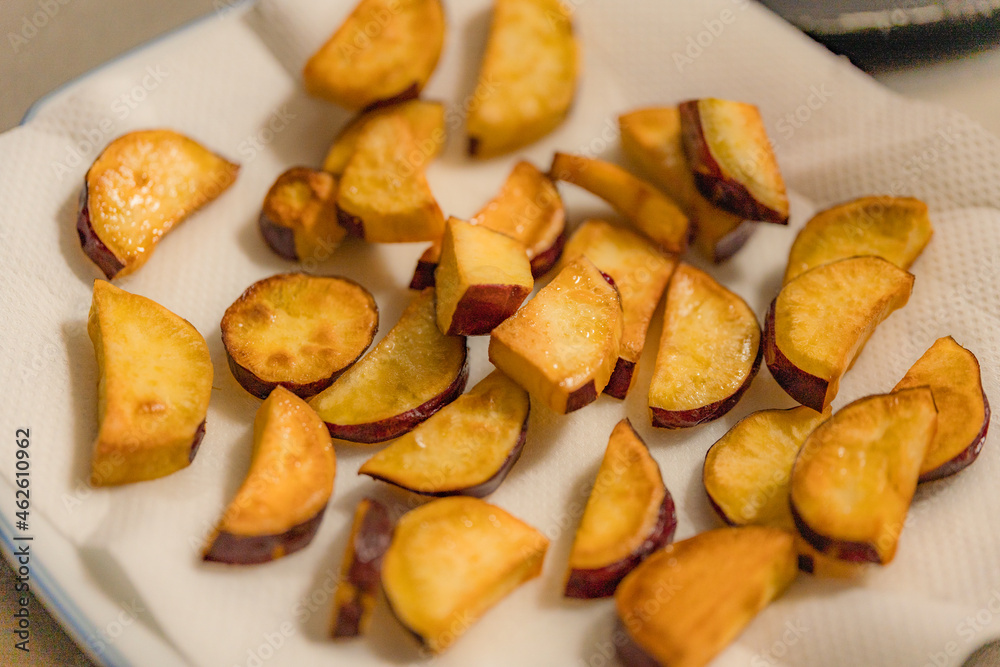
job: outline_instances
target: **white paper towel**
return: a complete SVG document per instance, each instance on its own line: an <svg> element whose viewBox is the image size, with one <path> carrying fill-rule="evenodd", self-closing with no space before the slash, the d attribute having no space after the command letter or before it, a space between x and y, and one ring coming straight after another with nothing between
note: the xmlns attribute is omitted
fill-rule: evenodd
<svg viewBox="0 0 1000 667"><path fill-rule="evenodd" d="M355 503L373 493L402 512L408 499L355 474L373 448L339 443L336 493L312 546L269 565L240 569L201 564L198 549L248 468L252 417L259 403L236 384L228 370L217 329L222 313L247 285L267 275L296 268L272 255L258 235L256 217L267 186L289 165L317 165L347 113L303 95L298 74L305 59L344 17L352 2L264 0L222 13L101 69L44 103L29 123L0 137L0 257L4 271L0 304L6 326L0 346L7 387L5 422L33 428L33 511L44 513L88 557L96 584L114 596L135 595L149 612L142 617L197 665L422 664L412 642L381 610L369 639L337 645L324 639L332 589ZM461 109L472 92L488 24L488 1L447 2L449 33L442 61L425 95L449 103L450 145L428 174L445 213L467 217L493 195L518 156L546 168L554 149L618 158L616 114L632 108L710 95L745 100L760 105L792 195L792 229L764 225L735 259L710 271L763 315L778 286L793 233L818 208L864 194L914 195L930 203L935 237L913 268L917 282L909 305L881 326L843 383L836 407L865 394L889 390L936 337L950 334L980 357L987 394L998 399L996 333L1000 317L1000 141L960 115L895 97L764 10L743 0L688 3L570 1L586 58L581 88L569 120L554 133L515 156L473 164L462 156ZM96 366L85 325L95 267L80 252L75 230L76 197L86 169L107 142L130 129L172 126L242 164L241 176L229 192L167 236L144 269L118 283L187 317L207 338L217 372L205 440L192 467L162 480L108 490L91 490L86 483L96 410ZM991 437L977 463L959 476L920 488L895 562L853 585L801 577L786 596L762 612L716 665L953 664L1000 629L991 600L1000 600L1000 456ZM699 482L703 452L738 419L753 410L794 404L764 370L735 410L715 423L678 433L651 430L644 402L660 328L654 323L636 387L625 404L606 398L565 418L534 406L524 454L504 484L489 498L553 538L543 575L502 602L434 665L610 665L611 603L563 601L559 593L573 531L614 422L627 415L649 444L679 507L678 540L718 525ZM405 287L422 244L372 247L351 241L315 269L354 277L375 294L385 333L409 299ZM571 220L611 213L595 199L564 187ZM484 338L471 340L472 384L488 372ZM4 441L0 455L13 462L12 442Z"/></svg>

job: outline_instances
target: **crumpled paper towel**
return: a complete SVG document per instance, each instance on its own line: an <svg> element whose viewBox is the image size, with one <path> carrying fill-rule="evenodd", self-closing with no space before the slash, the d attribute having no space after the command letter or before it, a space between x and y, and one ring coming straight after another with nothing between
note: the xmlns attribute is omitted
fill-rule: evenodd
<svg viewBox="0 0 1000 667"><path fill-rule="evenodd" d="M348 1L262 0L219 13L91 74L43 103L27 124L0 137L0 255L4 269L0 298L6 422L32 428L33 507L89 555L95 588L134 594L149 611L142 619L196 665L423 664L411 640L380 611L369 638L340 645L325 640L331 595L355 503L372 493L402 512L407 499L354 473L373 448L338 443L337 491L311 547L273 564L243 568L201 564L198 550L247 470L256 401L239 388L228 371L217 329L222 313L247 285L264 276L296 268L264 247L255 224L262 197L275 177L291 164L317 165L348 114L302 93L300 67L350 9ZM586 60L579 95L567 123L521 154L545 169L554 149L617 158L617 113L707 95L751 101L760 105L792 196L792 229L764 225L734 260L710 270L762 315L777 289L794 231L818 209L863 194L915 195L930 204L935 238L913 268L917 281L910 304L880 326L841 388L836 408L862 395L889 390L936 337L950 334L978 355L988 394L998 400L996 333L1000 320L1000 141L958 113L902 100L756 5L743 0L679 3L571 1ZM80 251L74 227L78 191L87 167L107 142L130 129L172 126L243 165L239 180L226 194L169 235L143 270L117 283L149 297L188 319L207 337L216 371L207 434L191 468L155 482L97 491L86 484L96 411L96 365L85 328L92 280L100 274ZM1000 597L1000 456L993 436L975 466L952 479L920 487L895 562L853 585L801 577L785 596L762 613L714 665L954 664L1000 629L994 610ZM636 387L624 404L607 398L566 418L535 407L523 456L506 482L489 499L542 530L552 540L543 575L505 599L434 665L610 665L612 603L568 603L559 596L570 542L613 423L627 415L649 444L679 508L678 540L719 524L704 497L699 474L704 453L734 422L754 409L793 405L764 369L738 407L717 422L679 433L652 430L644 403L660 329L654 321ZM428 173L445 212L467 217L494 194L517 156L474 164L462 157L462 108L471 95L488 25L489 2L447 2L449 29L444 55L425 97L447 101L450 144ZM409 299L405 287L422 245L368 246L354 242L309 269L352 276L374 292L386 332ZM596 199L564 187L571 220L612 213ZM484 338L471 340L472 384L488 372ZM13 441L4 441L4 461L13 461Z"/></svg>

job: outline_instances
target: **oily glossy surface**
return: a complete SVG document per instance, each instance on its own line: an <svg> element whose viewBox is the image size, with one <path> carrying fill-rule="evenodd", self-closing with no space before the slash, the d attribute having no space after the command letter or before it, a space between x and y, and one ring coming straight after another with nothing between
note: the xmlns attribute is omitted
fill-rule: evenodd
<svg viewBox="0 0 1000 667"><path fill-rule="evenodd" d="M561 414L577 409L596 399L609 380L619 354L623 325L621 302L617 291L587 258L579 258L569 264L516 313L492 331L488 355L494 364L552 410Z"/></svg>
<svg viewBox="0 0 1000 667"><path fill-rule="evenodd" d="M604 392L623 399L632 383L632 377L643 350L650 321L677 263L674 257L663 253L647 239L633 232L601 220L588 220L579 226L565 246L561 266L580 256L586 256L603 272L610 275L619 291L623 312L623 333L618 361L613 376Z"/></svg>
<svg viewBox="0 0 1000 667"><path fill-rule="evenodd" d="M133 132L117 138L108 145L87 172L80 204L78 231L83 249L100 267L109 279L129 275L145 263L162 237L196 210L217 197L235 181L240 167L216 155L191 139L171 130L146 130Z"/></svg>
<svg viewBox="0 0 1000 667"><path fill-rule="evenodd" d="M767 317L765 332L765 358L773 376L787 393L804 405L820 411L830 405L838 391L840 379L850 368L877 326L893 312L907 303L913 286L913 276L883 259L869 256L845 259L810 270L784 286L773 302Z"/></svg>
<svg viewBox="0 0 1000 667"><path fill-rule="evenodd" d="M858 399L836 413L808 437L798 455L792 471L790 497L793 515L802 536L821 552L848 561L867 561L886 564L892 561L916 486L921 464L936 430L938 418L931 389L923 387Z"/></svg>

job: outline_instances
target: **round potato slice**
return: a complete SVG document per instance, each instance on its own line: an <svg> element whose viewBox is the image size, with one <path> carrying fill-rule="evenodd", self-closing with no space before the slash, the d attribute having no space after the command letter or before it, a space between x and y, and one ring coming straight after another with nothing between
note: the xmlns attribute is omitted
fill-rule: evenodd
<svg viewBox="0 0 1000 667"><path fill-rule="evenodd" d="M227 309L221 323L222 337L230 367L236 380L251 394L264 399L278 384L305 399L325 389L369 347L378 328L378 309L373 297L365 288L346 278L289 273L276 275L254 283Z"/></svg>

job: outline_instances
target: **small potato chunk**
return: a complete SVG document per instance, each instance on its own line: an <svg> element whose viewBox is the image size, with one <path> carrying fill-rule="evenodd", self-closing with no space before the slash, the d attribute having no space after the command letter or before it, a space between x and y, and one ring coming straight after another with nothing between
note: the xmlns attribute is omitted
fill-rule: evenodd
<svg viewBox="0 0 1000 667"><path fill-rule="evenodd" d="M336 205L337 181L332 175L305 167L293 167L279 176L266 195L259 219L259 227L266 243L279 256L292 261L301 261L328 255L337 248L348 232L338 224L338 210Z"/></svg>
<svg viewBox="0 0 1000 667"><path fill-rule="evenodd" d="M910 369L892 391L923 386L930 387L938 413L937 431L920 469L920 482L931 481L957 473L975 461L985 443L990 420L990 407L982 385L980 365L974 354L961 346L950 336L938 339Z"/></svg>
<svg viewBox="0 0 1000 667"><path fill-rule="evenodd" d="M669 665L673 667L702 667L731 643L758 613L787 589L797 575L795 541L790 533L772 528L754 526L711 530L668 546L651 555L622 581L615 593L617 617L628 641L617 645L618 656L626 667L647 667L651 665Z"/></svg>
<svg viewBox="0 0 1000 667"><path fill-rule="evenodd" d="M372 119L365 126L357 141L357 148L343 172L337 200L340 224L352 234L371 242L392 243L437 240L443 235L445 221L442 212L430 189L422 167L411 162L416 146L409 124L397 116L389 115Z"/></svg>
<svg viewBox="0 0 1000 667"><path fill-rule="evenodd" d="M492 330L488 357L500 369L556 413L565 414L593 402L608 383L619 355L623 326L621 301L617 290L587 258L581 257L569 264L516 313Z"/></svg>
<svg viewBox="0 0 1000 667"><path fill-rule="evenodd" d="M800 534L820 552L845 561L887 564L893 560L918 479L920 468L937 428L938 416L931 390L927 386L859 399L844 407L810 434L798 454L792 470L790 489L791 510Z"/></svg>
<svg viewBox="0 0 1000 667"><path fill-rule="evenodd" d="M358 472L417 493L433 496L464 495L483 497L490 494L500 485L519 458L526 439L530 403L528 393L497 369L469 391L362 464Z"/></svg>
<svg viewBox="0 0 1000 667"><path fill-rule="evenodd" d="M587 157L556 152L549 173L554 179L572 183L603 199L630 221L637 231L643 233L667 252L681 254L687 249L689 230L689 220L677 204L651 184L634 176L617 165Z"/></svg>

